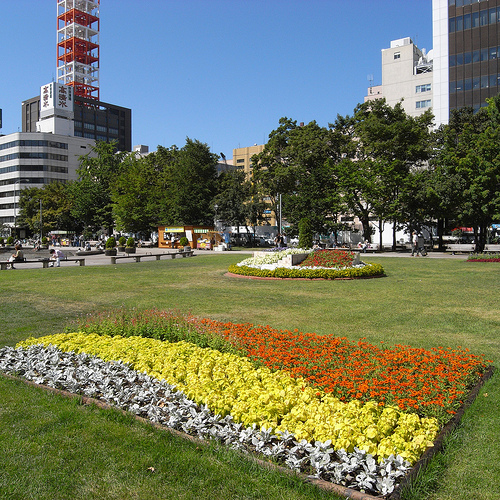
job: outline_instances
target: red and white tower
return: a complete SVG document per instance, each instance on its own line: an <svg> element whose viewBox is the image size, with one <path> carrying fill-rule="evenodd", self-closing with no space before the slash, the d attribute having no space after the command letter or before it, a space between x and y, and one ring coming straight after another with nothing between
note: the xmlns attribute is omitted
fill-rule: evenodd
<svg viewBox="0 0 500 500"><path fill-rule="evenodd" d="M74 87L75 99L79 96L92 99L99 100L99 10L100 0L57 0L57 82Z"/></svg>

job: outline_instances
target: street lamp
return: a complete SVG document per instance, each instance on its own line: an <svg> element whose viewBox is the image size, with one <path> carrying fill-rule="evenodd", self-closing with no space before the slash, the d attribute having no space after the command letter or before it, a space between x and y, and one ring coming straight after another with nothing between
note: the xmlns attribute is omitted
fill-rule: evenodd
<svg viewBox="0 0 500 500"><path fill-rule="evenodd" d="M218 206L216 203L214 206L215 211L214 228L216 231L217 229L217 212Z"/></svg>
<svg viewBox="0 0 500 500"><path fill-rule="evenodd" d="M40 245L42 242L43 233L42 218L42 201L40 198Z"/></svg>
<svg viewBox="0 0 500 500"><path fill-rule="evenodd" d="M14 182L14 196L13 194L14 202L14 224L13 229L16 234L17 234L16 227L17 229L17 212L16 193L16 185L20 184L20 179L16 179ZM12 232L11 230L11 234L12 236Z"/></svg>

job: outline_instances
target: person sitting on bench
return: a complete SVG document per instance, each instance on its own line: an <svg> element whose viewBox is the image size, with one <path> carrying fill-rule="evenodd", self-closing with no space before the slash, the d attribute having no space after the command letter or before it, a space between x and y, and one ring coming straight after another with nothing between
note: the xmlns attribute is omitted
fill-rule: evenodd
<svg viewBox="0 0 500 500"><path fill-rule="evenodd" d="M51 249L50 252L50 259L51 261L55 261L56 265L56 267L60 267L60 261L61 259L65 260L65 256L63 252L59 249ZM49 267L54 267L54 262L50 262Z"/></svg>
<svg viewBox="0 0 500 500"><path fill-rule="evenodd" d="M21 245L20 244L16 244L14 248L15 248L15 253L10 256L9 261L11 266L10 269L15 269L14 264L14 262L20 262L24 261L24 256Z"/></svg>

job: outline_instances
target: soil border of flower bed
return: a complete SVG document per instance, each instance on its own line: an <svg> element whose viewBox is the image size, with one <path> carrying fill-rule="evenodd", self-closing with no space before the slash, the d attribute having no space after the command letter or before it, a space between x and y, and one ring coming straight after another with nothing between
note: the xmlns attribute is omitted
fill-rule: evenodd
<svg viewBox="0 0 500 500"><path fill-rule="evenodd" d="M393 492L386 496L374 496L324 480L309 476L261 459L253 453L244 455L259 465L291 475L295 475L321 489L333 492L341 496L355 500L380 500L384 498L388 500L401 500L401 491L413 481L435 454L442 450L445 437L453 431L459 424L466 410L474 401L483 385L490 379L495 370L494 366L490 365L476 385L472 388L464 402L449 422L445 425L436 438L433 446L427 449L422 456L415 464L410 471L395 488ZM81 404L88 406L93 404L102 409L112 409L128 415L132 415L135 420L152 426L157 429L165 431L198 444L209 445L209 440L203 440L177 430L152 422L147 419L94 398L89 397L37 383L15 376L0 372L5 378L22 382L30 386L34 387L69 398L80 400ZM283 279L281 278L260 278L264 279ZM245 276L234 275L238 277L249 277Z"/></svg>

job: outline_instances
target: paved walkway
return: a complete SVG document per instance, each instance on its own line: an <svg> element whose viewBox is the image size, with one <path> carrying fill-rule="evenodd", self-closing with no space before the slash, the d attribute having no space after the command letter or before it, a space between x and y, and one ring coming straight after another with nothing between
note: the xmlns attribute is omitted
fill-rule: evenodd
<svg viewBox="0 0 500 500"><path fill-rule="evenodd" d="M381 257L398 257L418 259L431 259L440 258L465 260L468 254L461 254L453 255L449 252L431 252L425 257L412 257L410 252L387 252L380 253L371 253L361 254L361 260L375 260ZM95 255L85 255L85 266L107 265L111 265L111 258L103 253ZM24 248L25 257L29 259L36 260L49 257L49 250L44 250L37 252L29 248ZM148 255L160 253L170 253L170 249L154 248L137 248L135 252L139 255ZM249 250L232 250L228 252L223 252L227 255L241 256L239 260L243 259L245 255L251 255L253 251ZM217 252L208 250L195 250L194 256L207 257L221 255ZM41 264L35 263L28 263L17 266L17 270L27 269L42 268ZM72 247L62 247L63 252L69 257L75 256L78 248ZM120 265L124 263L136 263L131 257L130 259L119 259L115 265ZM78 263L62 261L61 267L78 266ZM10 252L0 253L0 260L8 260ZM121 256L127 255L123 252L117 254ZM152 258L143 261L155 260Z"/></svg>

